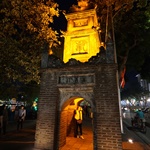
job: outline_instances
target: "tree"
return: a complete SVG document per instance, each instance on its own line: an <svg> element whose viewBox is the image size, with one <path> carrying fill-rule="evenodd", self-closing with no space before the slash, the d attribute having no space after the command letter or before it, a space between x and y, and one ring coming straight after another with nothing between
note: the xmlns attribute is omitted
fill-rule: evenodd
<svg viewBox="0 0 150 150"><path fill-rule="evenodd" d="M58 5L54 2L50 0L22 0L24 1L16 0L8 0L6 1L1 1L0 4L1 11L0 12L0 38L1 40L0 45L0 49L1 53L0 54L1 58L0 63L0 75L1 83L16 81L25 82L27 83L31 81L35 81L39 84L39 70L40 66L41 52L46 48L49 50L58 43L58 36L56 31L49 26L53 23L53 17L59 15Z"/></svg>
<svg viewBox="0 0 150 150"><path fill-rule="evenodd" d="M2 0L4 1L0 1L0 40L1 38L0 45L0 91L0 95L6 98L12 98L9 96L16 96L20 91L20 86L25 86L24 84L28 85L32 83L37 84L37 89L40 82L40 78L39 73L40 67L41 55L42 51L46 49L48 51L54 46L59 44L57 32L50 26L53 24L53 18L59 16L58 4L51 0L22 0L24 1L16 0L6 0L8 1ZM33 87L28 86L29 91ZM13 93L10 91L14 91Z"/></svg>
<svg viewBox="0 0 150 150"><path fill-rule="evenodd" d="M150 14L150 10L149 1L147 0L119 0L121 1L115 0L95 0L94 2L96 5L99 18L99 21L101 24L103 40L106 42L107 38L108 32L113 32L113 27L114 29L115 37L114 41L116 45L117 57L119 68L119 76L121 76L121 72L125 70L124 69L126 66L128 71L131 67L135 67L138 71L141 71L141 67L145 59L145 56L150 55L149 50L149 42L148 42L150 38L150 20L149 22ZM111 16L107 19L108 15ZM136 53L136 58L135 56Z"/></svg>
<svg viewBox="0 0 150 150"><path fill-rule="evenodd" d="M144 62L146 59L146 57L150 55L149 47L150 31L150 23L149 21L150 15L146 8L137 8L137 6L136 5L133 9L127 12L126 13L122 12L120 21L116 20L118 21L115 23L116 30L115 28L116 38L116 44L117 50L118 62L120 70L122 70L123 67L126 66L127 70L128 71L134 67L137 71L141 72ZM148 74L144 77L148 79Z"/></svg>

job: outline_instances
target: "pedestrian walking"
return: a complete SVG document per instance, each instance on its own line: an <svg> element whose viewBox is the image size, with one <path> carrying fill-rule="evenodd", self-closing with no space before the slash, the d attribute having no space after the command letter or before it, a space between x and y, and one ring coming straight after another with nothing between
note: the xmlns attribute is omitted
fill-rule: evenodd
<svg viewBox="0 0 150 150"><path fill-rule="evenodd" d="M3 105L3 132L4 136L6 133L6 129L8 122L8 113L7 106L5 105Z"/></svg>
<svg viewBox="0 0 150 150"><path fill-rule="evenodd" d="M25 119L26 115L26 111L23 105L21 105L21 108L19 110L19 117L17 123L17 130L24 128L23 127L23 123Z"/></svg>
<svg viewBox="0 0 150 150"><path fill-rule="evenodd" d="M82 135L82 127L83 115L83 111L82 107L78 106L77 105L77 109L75 111L75 117L74 115L75 121L75 129L76 127L75 133L76 131L75 136L78 138L84 139L84 137Z"/></svg>

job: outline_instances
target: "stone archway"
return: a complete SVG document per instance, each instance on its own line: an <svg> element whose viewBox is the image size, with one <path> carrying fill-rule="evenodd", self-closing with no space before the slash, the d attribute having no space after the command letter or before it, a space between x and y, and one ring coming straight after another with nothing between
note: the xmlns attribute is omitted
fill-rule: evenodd
<svg viewBox="0 0 150 150"><path fill-rule="evenodd" d="M61 87L59 88L60 94L60 103L59 108L60 110L63 109L64 106L62 106L66 104L66 100L71 99L69 100L73 100L70 98L75 97L82 97L82 98L87 100L91 105L92 109L96 108L95 107L92 100L93 100L93 87L88 87L82 86L84 87L77 87L79 86L71 88L69 87L70 88L65 88Z"/></svg>
<svg viewBox="0 0 150 150"><path fill-rule="evenodd" d="M66 137L70 135L73 136L74 136L74 111L76 108L79 102L85 100L91 105L92 111L94 110L94 106L92 101L93 97L93 89L88 87L89 88L84 87L80 88L77 87L77 88L59 88L61 101L60 104L60 123L59 140L59 147L63 147L66 142Z"/></svg>
<svg viewBox="0 0 150 150"><path fill-rule="evenodd" d="M113 64L104 64L90 65L80 65L69 67L64 67L57 69L54 68L43 70L42 79L39 102L39 107L36 126L35 143L35 148L41 150L45 149L50 150L58 150L65 142L67 130L60 131L61 128L67 129L67 121L62 119L62 116L68 117L65 109L67 105L71 103L72 98L77 97L81 97L87 100L91 104L93 112L93 129L94 127L93 136L93 146L94 150L102 149L106 150L110 149L114 147L118 150L122 149L120 122L118 98L117 79L116 75L117 69L117 65Z"/></svg>

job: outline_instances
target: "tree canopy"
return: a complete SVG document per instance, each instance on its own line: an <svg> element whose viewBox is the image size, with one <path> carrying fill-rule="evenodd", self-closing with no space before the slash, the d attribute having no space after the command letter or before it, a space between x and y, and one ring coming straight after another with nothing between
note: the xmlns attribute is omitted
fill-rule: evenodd
<svg viewBox="0 0 150 150"><path fill-rule="evenodd" d="M53 24L53 20L54 16L59 16L58 4L51 0L22 0L24 1L16 0L2 0L0 3L0 40L1 38L0 45L0 58L1 56L0 63L0 86L2 94L7 88L12 86L15 92L14 86L16 88L22 83L28 84L31 82L35 82L38 84L40 81L39 73L41 56L42 51L46 48L50 50L52 46L59 44L58 37L58 33L50 25Z"/></svg>
<svg viewBox="0 0 150 150"><path fill-rule="evenodd" d="M1 18L0 19L0 35L1 43L0 41L1 59L0 63L1 68L0 69L2 77L0 82L7 82L10 80L18 80L23 82L27 82L34 81L39 82L39 78L40 56L43 49L48 45L49 49L58 42L57 36L57 32L49 26L53 23L53 17L59 15L58 6L55 2L48 0L43 1L41 0L26 0L22 1L18 0L8 0L6 1L1 1L0 6L1 9L0 14Z"/></svg>
<svg viewBox="0 0 150 150"><path fill-rule="evenodd" d="M145 63L145 58L150 55L149 47L150 33L150 2L147 0L119 0L121 1L115 0L95 0L94 3L96 4L99 20L100 24L101 22L102 34L102 35L104 35L103 41L106 37L106 33L107 19L106 19L108 11L111 11L112 17L112 21L114 26L115 40L117 55L117 59L119 66L119 72L121 72L126 66L127 70L129 70L133 67L139 71L140 73L143 66L144 61ZM143 77L148 78L146 75ZM111 27L111 23L109 27L110 29Z"/></svg>
<svg viewBox="0 0 150 150"><path fill-rule="evenodd" d="M116 16L115 23L115 28L116 46L117 50L118 62L120 69L121 70L125 65L128 71L133 68L134 68L141 73L143 66L143 65L146 60L147 56L150 56L149 46L150 34L150 17L149 6L143 7L142 8L135 4L135 6L130 10L128 12L122 11L120 15ZM145 74L144 78L148 79L148 73L147 76ZM121 14L121 18L120 16Z"/></svg>

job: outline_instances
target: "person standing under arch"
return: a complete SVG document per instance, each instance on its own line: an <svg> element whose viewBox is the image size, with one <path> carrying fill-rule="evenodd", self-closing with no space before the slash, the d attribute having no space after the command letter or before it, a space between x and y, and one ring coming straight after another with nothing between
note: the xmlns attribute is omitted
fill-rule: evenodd
<svg viewBox="0 0 150 150"><path fill-rule="evenodd" d="M77 138L81 137L79 138L84 139L84 137L82 135L82 127L83 115L83 111L82 107L78 106L77 105L77 109L75 111L75 118L74 116L76 124L75 125L76 129L75 130L76 133L75 134Z"/></svg>

